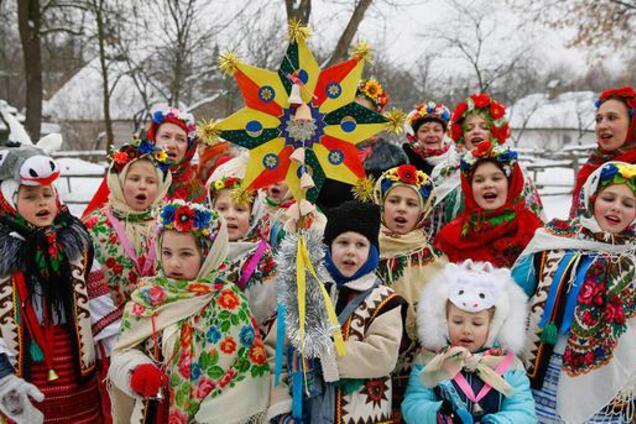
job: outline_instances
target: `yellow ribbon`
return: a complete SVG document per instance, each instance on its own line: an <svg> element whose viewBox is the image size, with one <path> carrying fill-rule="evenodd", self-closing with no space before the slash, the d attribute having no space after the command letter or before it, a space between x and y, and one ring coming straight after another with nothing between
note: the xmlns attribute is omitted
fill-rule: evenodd
<svg viewBox="0 0 636 424"><path fill-rule="evenodd" d="M339 356L345 356L345 346L339 322L334 308L328 293L318 276L311 262L304 238L301 234L298 239L297 258L297 275L299 303L300 327L301 342L304 348L304 321L306 284L305 267L316 280L323 297L328 318L334 328L333 335L336 352Z"/></svg>

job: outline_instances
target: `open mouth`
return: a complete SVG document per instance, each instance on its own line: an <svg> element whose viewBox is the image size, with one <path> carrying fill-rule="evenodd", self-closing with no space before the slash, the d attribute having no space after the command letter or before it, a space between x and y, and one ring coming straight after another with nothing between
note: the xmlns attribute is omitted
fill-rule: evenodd
<svg viewBox="0 0 636 424"><path fill-rule="evenodd" d="M344 266L351 267L355 267L356 265L355 261L349 260L345 260L342 262Z"/></svg>
<svg viewBox="0 0 636 424"><path fill-rule="evenodd" d="M619 225L621 222L620 218L614 215L606 215L605 217L606 221L612 225Z"/></svg>
<svg viewBox="0 0 636 424"><path fill-rule="evenodd" d="M275 196L279 196L281 194L281 190L279 188L275 187L271 188L270 189L270 195Z"/></svg>
<svg viewBox="0 0 636 424"><path fill-rule="evenodd" d="M483 136L479 135L474 135L476 136L471 136L470 140L469 140L473 145L480 143L480 142L485 140Z"/></svg>
<svg viewBox="0 0 636 424"><path fill-rule="evenodd" d="M227 229L230 230L238 230L238 225L233 223L227 223Z"/></svg>
<svg viewBox="0 0 636 424"><path fill-rule="evenodd" d="M401 225L403 225L407 223L407 219L406 218L401 216L398 216L394 218L395 223Z"/></svg>
<svg viewBox="0 0 636 424"><path fill-rule="evenodd" d="M610 133L602 133L604 134L600 134L599 139L604 141L608 141L612 139L613 135Z"/></svg>
<svg viewBox="0 0 636 424"><path fill-rule="evenodd" d="M497 193L493 192L487 192L482 195L483 199L489 202L491 202L497 199L498 196Z"/></svg>
<svg viewBox="0 0 636 424"><path fill-rule="evenodd" d="M468 345L474 342L472 341L474 340L466 338L462 338L461 340L460 338L460 343L466 345Z"/></svg>
<svg viewBox="0 0 636 424"><path fill-rule="evenodd" d="M136 194L135 199L140 202L145 202L147 199L147 195L143 193L141 193L137 195Z"/></svg>
<svg viewBox="0 0 636 424"><path fill-rule="evenodd" d="M168 159L173 162L176 161L177 155L175 152L167 152Z"/></svg>
<svg viewBox="0 0 636 424"><path fill-rule="evenodd" d="M50 216L50 212L47 210L41 210L37 212L36 215L39 218L46 218Z"/></svg>

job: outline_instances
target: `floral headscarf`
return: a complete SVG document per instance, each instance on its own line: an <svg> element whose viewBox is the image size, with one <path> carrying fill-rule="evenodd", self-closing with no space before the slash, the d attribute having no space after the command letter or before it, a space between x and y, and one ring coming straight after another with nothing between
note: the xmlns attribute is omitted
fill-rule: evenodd
<svg viewBox="0 0 636 424"><path fill-rule="evenodd" d="M405 164L390 169L384 172L377 181L374 190L374 199L377 204L382 207L390 191L396 187L401 186L409 187L415 191L419 198L422 216L417 226L419 227L429 213L434 202L434 188L433 183L426 173L416 169L414 165Z"/></svg>
<svg viewBox="0 0 636 424"><path fill-rule="evenodd" d="M467 259L490 262L498 267L510 267L532 238L535 230L542 225L540 220L526 205L522 194L524 186L524 178L515 152L492 141L483 141L474 149L466 153L462 160L461 184L465 205L464 211L440 231L435 241L435 246L446 253L452 262L458 262ZM508 189L506 201L499 209L489 211L483 210L475 201L471 182L474 171L484 161L493 162L502 169L508 180Z"/></svg>
<svg viewBox="0 0 636 424"><path fill-rule="evenodd" d="M159 214L158 223L159 243L157 243L158 257L160 257L162 236L165 231L187 232L193 234L199 243L204 261L198 274L202 279L217 269L226 260L228 245L228 237L225 221L214 211L202 205L183 201L184 200L176 199L163 206ZM161 271L161 261L159 267Z"/></svg>
<svg viewBox="0 0 636 424"><path fill-rule="evenodd" d="M510 136L510 131L505 106L494 100L486 93L472 94L464 101L458 104L452 114L450 128L450 134L455 143L461 145L465 144L464 135L464 122L469 115L475 113L479 114L489 123L491 135L498 143L503 144Z"/></svg>

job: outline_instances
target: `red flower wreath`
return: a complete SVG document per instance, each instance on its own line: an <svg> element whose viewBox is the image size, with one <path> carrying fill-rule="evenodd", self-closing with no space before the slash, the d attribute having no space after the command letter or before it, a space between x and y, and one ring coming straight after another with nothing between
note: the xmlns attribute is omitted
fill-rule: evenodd
<svg viewBox="0 0 636 424"><path fill-rule="evenodd" d="M182 232L186 232L190 231L193 227L194 215L194 211L186 206L183 206L178 208L175 212L175 221L174 225L176 230Z"/></svg>
<svg viewBox="0 0 636 424"><path fill-rule="evenodd" d="M399 166L397 170L397 174L400 180L401 181L407 184L413 184L413 185L417 184L417 170L415 166L406 164Z"/></svg>

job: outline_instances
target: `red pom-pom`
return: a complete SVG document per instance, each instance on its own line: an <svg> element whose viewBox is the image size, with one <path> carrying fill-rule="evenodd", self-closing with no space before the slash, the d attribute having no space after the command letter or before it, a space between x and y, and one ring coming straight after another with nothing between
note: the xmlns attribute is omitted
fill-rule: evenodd
<svg viewBox="0 0 636 424"><path fill-rule="evenodd" d="M167 377L159 368L152 364L143 364L136 367L132 372L130 384L133 391L144 397L153 397L157 395L159 391L167 382Z"/></svg>

